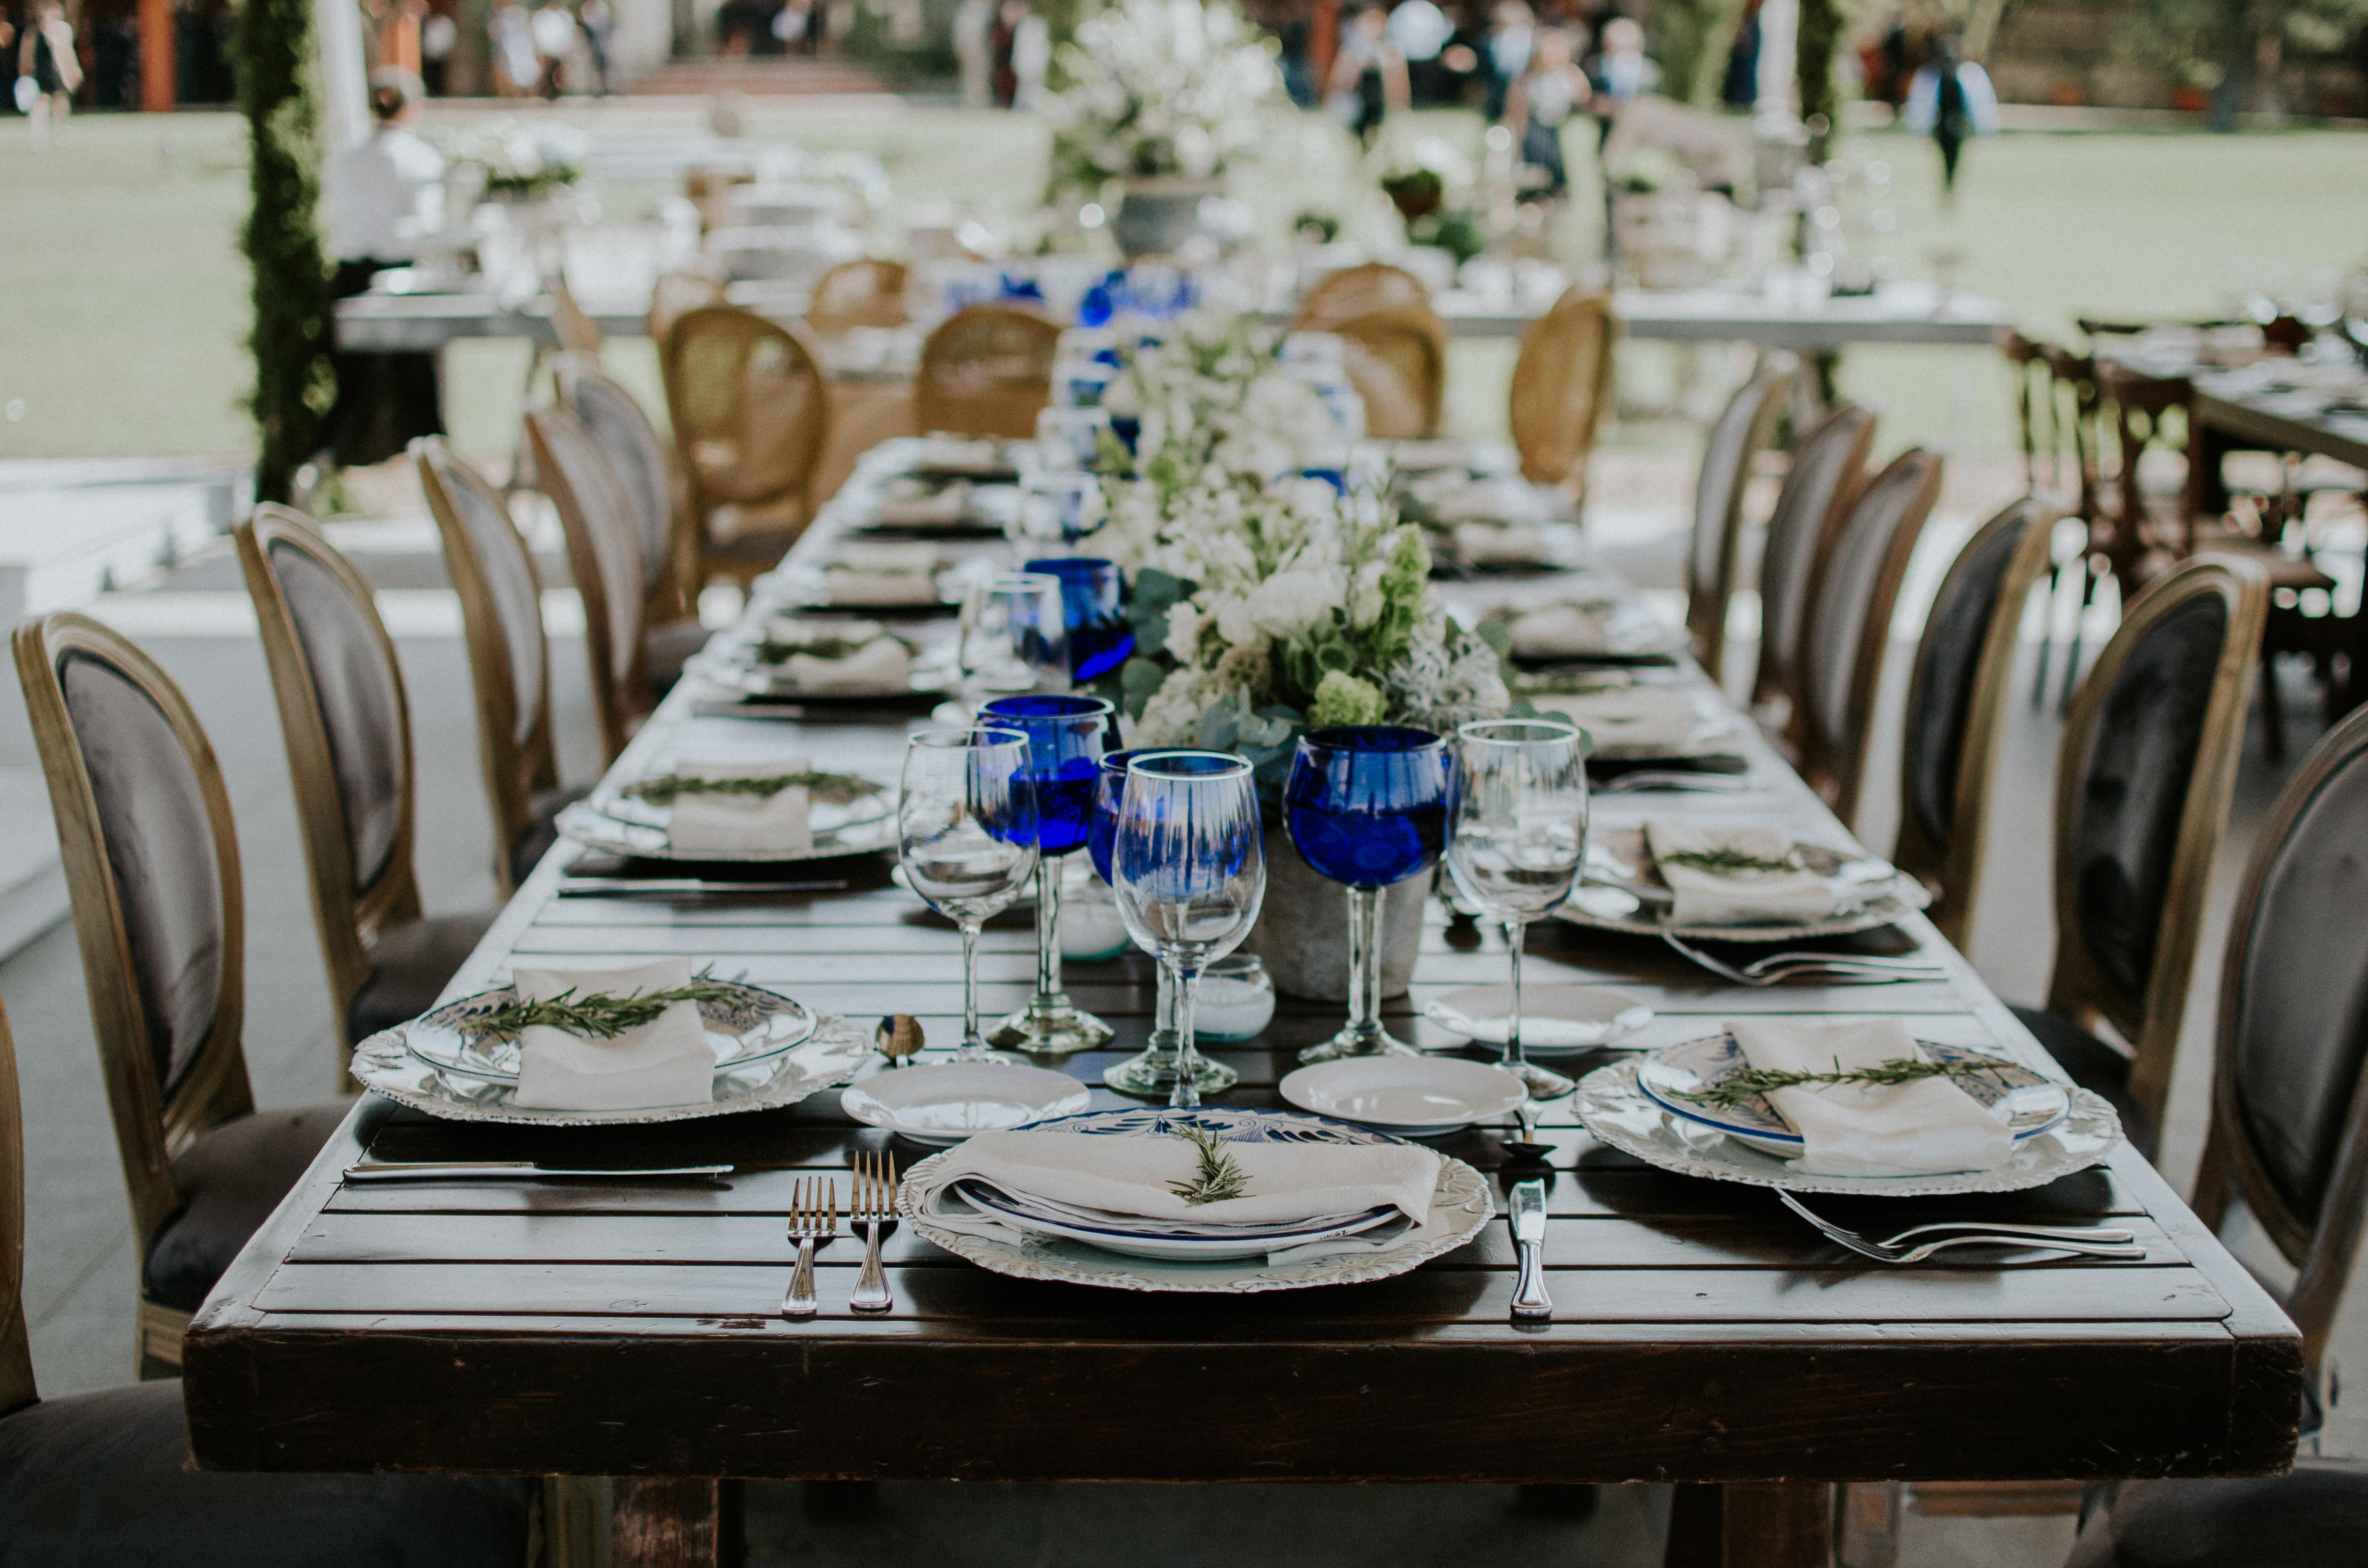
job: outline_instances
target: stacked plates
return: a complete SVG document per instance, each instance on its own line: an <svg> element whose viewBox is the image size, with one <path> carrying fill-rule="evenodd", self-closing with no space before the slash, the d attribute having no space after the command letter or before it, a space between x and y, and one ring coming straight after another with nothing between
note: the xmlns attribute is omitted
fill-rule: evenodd
<svg viewBox="0 0 2368 1568"><path fill-rule="evenodd" d="M1059 1239L1077 1242L1123 1256L1167 1261L1221 1262L1265 1256L1285 1249L1371 1232L1394 1221L1401 1231L1410 1224L1396 1209L1385 1206L1353 1215L1326 1216L1280 1226L1197 1225L1188 1221L1168 1222L1074 1207L996 1187L975 1179L956 1183L952 1190L978 1209L1015 1227Z"/></svg>
<svg viewBox="0 0 2368 1568"><path fill-rule="evenodd" d="M1633 997L1604 987L1532 984L1523 987L1521 1035L1525 1055L1567 1054L1611 1044L1634 1033L1654 1017L1651 1009ZM1423 1007L1426 1017L1469 1040L1501 1046L1506 1040L1512 992L1508 985L1482 985L1457 989L1432 999Z"/></svg>
<svg viewBox="0 0 2368 1568"><path fill-rule="evenodd" d="M882 1071L848 1088L842 1096L842 1108L857 1119L924 1144L946 1147L979 1133L1085 1111L1090 1103L1090 1089L1076 1078L1046 1069L1014 1064L954 1062Z"/></svg>
<svg viewBox="0 0 2368 1568"><path fill-rule="evenodd" d="M520 1065L521 1045L517 1038L496 1039L472 1029L472 1022L517 1001L516 989L506 987L445 1004L406 1026L402 1045L411 1057L447 1074L495 1084L516 1085ZM782 1055L814 1035L819 1021L810 1009L792 998L743 983L716 981L708 976L701 983L720 985L733 994L727 999L698 1005L708 1044L716 1055L719 1074Z"/></svg>
<svg viewBox="0 0 2368 1568"><path fill-rule="evenodd" d="M814 802L810 811L811 846L803 850L760 849L677 851L669 833L672 807L626 794L604 782L586 798L562 810L555 824L559 832L575 843L626 857L711 862L787 862L821 859L894 847L895 839L894 794L884 786L846 803Z"/></svg>
<svg viewBox="0 0 2368 1568"><path fill-rule="evenodd" d="M1390 1054L1348 1058L1300 1068L1283 1077L1278 1090L1287 1102L1315 1113L1360 1123L1406 1137L1440 1136L1480 1121L1500 1119L1514 1111L1528 1096L1521 1079L1497 1067L1459 1059Z"/></svg>

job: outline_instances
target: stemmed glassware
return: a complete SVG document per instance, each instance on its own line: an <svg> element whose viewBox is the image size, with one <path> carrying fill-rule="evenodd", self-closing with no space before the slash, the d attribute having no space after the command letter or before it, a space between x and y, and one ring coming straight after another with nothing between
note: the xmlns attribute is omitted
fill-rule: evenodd
<svg viewBox="0 0 2368 1568"><path fill-rule="evenodd" d="M1178 1043L1168 1105L1186 1108L1201 1104L1200 1059L1194 1044L1193 1014L1199 975L1208 964L1236 948L1257 919L1265 887L1261 824L1251 763L1242 757L1222 753L1170 751L1140 756L1130 761L1116 824L1112 864L1119 907L1132 938L1167 969L1174 990Z"/></svg>
<svg viewBox="0 0 2368 1568"><path fill-rule="evenodd" d="M1080 470L1038 470L1023 476L1015 527L1019 538L1072 544L1099 528L1106 520L1105 498L1099 475Z"/></svg>
<svg viewBox="0 0 2368 1568"><path fill-rule="evenodd" d="M1418 875L1439 860L1448 833L1453 765L1445 739L1427 730L1396 726L1354 726L1315 730L1302 735L1284 791L1285 827L1301 856L1320 875L1347 885L1349 903L1349 1018L1338 1035L1300 1053L1303 1062L1375 1053L1415 1054L1414 1048L1390 1037L1380 1021L1380 924L1383 890Z"/></svg>
<svg viewBox="0 0 2368 1568"><path fill-rule="evenodd" d="M1023 568L1027 574L1051 575L1060 582L1064 608L1070 671L1075 681L1088 682L1121 665L1134 649L1134 632L1122 609L1123 578L1116 562L1101 558L1059 557L1030 560Z"/></svg>
<svg viewBox="0 0 2368 1568"><path fill-rule="evenodd" d="M955 922L963 937L964 1029L957 1061L1009 1060L991 1054L979 1030L977 993L977 939L984 923L1017 900L1038 866L1038 818L1027 735L1015 728L985 725L920 732L908 739L898 802L898 858L911 887L934 910Z"/></svg>
<svg viewBox="0 0 2368 1568"><path fill-rule="evenodd" d="M1032 695L998 699L984 705L980 722L1020 732L1029 741L1027 769L1033 792L1037 822L1037 975L1034 994L1026 1006L1006 1017L994 1030L993 1043L1037 1054L1064 1055L1106 1044L1114 1033L1104 1021L1076 1007L1061 987L1060 858L1087 845L1100 760L1115 737L1114 708L1108 699L1075 695Z"/></svg>
<svg viewBox="0 0 2368 1568"><path fill-rule="evenodd" d="M1576 726L1557 722L1515 719L1469 722L1457 730L1455 749L1459 773L1447 864L1461 893L1506 927L1509 952L1510 1007L1500 1066L1520 1077L1534 1098L1552 1098L1571 1092L1573 1080L1526 1062L1521 1042L1521 961L1526 927L1565 900L1572 891L1582 858L1588 816L1587 738Z"/></svg>
<svg viewBox="0 0 2368 1568"><path fill-rule="evenodd" d="M1065 609L1059 578L1041 574L1003 574L975 584L966 595L962 614L957 654L965 688L978 698L1020 693L1065 691L1070 684Z"/></svg>

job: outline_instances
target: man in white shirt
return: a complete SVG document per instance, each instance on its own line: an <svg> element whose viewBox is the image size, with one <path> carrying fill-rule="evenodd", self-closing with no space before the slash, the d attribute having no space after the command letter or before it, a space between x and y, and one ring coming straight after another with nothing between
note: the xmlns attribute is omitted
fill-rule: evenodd
<svg viewBox="0 0 2368 1568"><path fill-rule="evenodd" d="M444 227L444 157L408 127L425 89L415 75L399 68L381 68L369 79L376 133L329 164L323 183L329 206L331 247L337 261L332 293L340 300L366 292L377 273L415 259L420 238ZM347 466L374 463L401 454L414 437L442 432L438 366L434 353L370 354L334 353L338 398L328 423L336 460Z"/></svg>

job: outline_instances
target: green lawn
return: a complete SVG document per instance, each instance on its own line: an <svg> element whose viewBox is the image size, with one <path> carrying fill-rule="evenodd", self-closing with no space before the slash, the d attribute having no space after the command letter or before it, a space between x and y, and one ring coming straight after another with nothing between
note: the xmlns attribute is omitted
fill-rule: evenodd
<svg viewBox="0 0 2368 1568"><path fill-rule="evenodd" d="M0 404L22 415L0 422L0 456L235 453L245 448L245 278L234 244L245 197L242 125L227 114L79 118L60 147L36 153L20 119L0 120L0 274L9 281L0 317ZM2368 263L2368 134L2302 131L2237 135L2016 134L1978 143L1968 153L1957 216L1939 214L1937 154L1921 140L1879 133L1872 145L1895 169L1893 262L1903 274L1926 273L1935 246L1963 250L1962 286L2009 301L2028 330L2062 334L2077 312L2184 313L2215 311L2230 266L2265 257L2309 267ZM838 127L798 126L806 146L864 148L888 162L899 207L948 199L1019 206L1041 188L1044 142L1040 128L1007 116L920 109ZM1959 350L1884 349L1855 352L1845 366L1845 390L1885 408L1887 436L1995 453L2009 445L2004 374L1986 356ZM1278 225L1302 206L1370 202L1328 122L1314 117L1279 129L1267 164L1240 183L1264 221ZM506 448L525 359L517 345L483 345L455 354L450 368L451 415L464 445L482 451ZM1472 434L1501 428L1503 347L1467 344L1458 356L1453 423ZM651 189L620 186L601 193L611 211L629 214L646 205ZM1466 141L1478 131L1473 116L1437 115L1438 129ZM1589 244L1584 221L1569 225L1572 244ZM620 346L629 372L646 349ZM1638 349L1639 371L1653 370L1656 355Z"/></svg>

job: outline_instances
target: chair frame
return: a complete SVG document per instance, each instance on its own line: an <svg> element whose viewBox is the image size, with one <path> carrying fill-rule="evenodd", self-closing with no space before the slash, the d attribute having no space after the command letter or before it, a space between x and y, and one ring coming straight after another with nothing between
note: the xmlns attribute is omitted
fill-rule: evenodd
<svg viewBox="0 0 2368 1568"><path fill-rule="evenodd" d="M2212 866L2223 836L2240 756L2252 670L2266 613L2268 585L2259 567L2239 560L2204 559L2186 562L2161 577L2134 603L2076 696L2061 741L2055 789L2053 896L2057 942L2045 1007L2092 1033L2099 1019L2110 1025L2133 1048L2128 1089L2134 1100L2158 1123L2169 1088L2203 920ZM2073 884L2072 841L2097 729L2112 688L2133 649L2164 619L2203 597L2218 597L2227 608L2227 627L2207 700L2198 761L2180 816L2146 994L2135 1008L2117 994L2081 932Z"/></svg>
<svg viewBox="0 0 2368 1568"><path fill-rule="evenodd" d="M943 404L934 388L938 370L944 361L942 346L955 329L984 321L1000 320L1021 324L1028 330L1046 332L1056 338L1059 327L1039 310L999 302L967 305L933 327L923 341L914 380L915 429L923 435L942 432L962 435L983 435L1015 439L1033 437L1033 412L1028 430L1004 429L986 431L961 428L942 417ZM1049 382L1045 392L1049 403Z"/></svg>
<svg viewBox="0 0 2368 1568"><path fill-rule="evenodd" d="M1543 316L1524 329L1508 388L1508 425L1520 457L1523 477L1531 483L1564 486L1576 475L1577 494L1583 502L1588 472L1603 414L1611 403L1615 378L1615 348L1621 323L1612 312L1610 293L1574 286ZM1600 334L1600 347L1591 394L1591 412L1570 450L1537 453L1523 437L1523 410L1537 390L1533 384L1540 375L1531 357L1533 346L1542 347L1550 334L1590 329ZM1587 324L1574 328L1574 321Z"/></svg>
<svg viewBox="0 0 2368 1568"><path fill-rule="evenodd" d="M550 317L557 345L556 352L587 354L597 358L604 341L601 329L575 299L562 271L550 278L548 289Z"/></svg>
<svg viewBox="0 0 2368 1568"><path fill-rule="evenodd" d="M311 892L341 1040L354 999L374 972L370 950L382 928L421 918L423 913L416 869L417 780L407 692L394 644L377 611L372 588L346 557L324 540L308 517L290 507L266 502L234 533L274 690L307 858ZM349 832L313 669L280 582L268 557L273 547L293 548L330 574L348 597L393 674L401 756L396 835L384 869L372 888L356 890ZM340 1070L341 1092L357 1092L348 1075Z"/></svg>
<svg viewBox="0 0 2368 1568"><path fill-rule="evenodd" d="M597 540L585 509L585 499L556 456L551 428L555 417L575 418L564 409L532 410L526 415L527 430L541 490L553 504L561 518L572 575L583 605L592 690L602 735L605 763L613 761L655 707L649 676L645 636L633 638L627 667L620 673L615 668L613 615ZM616 491L616 500L631 511L621 481L611 471L601 477ZM584 437L598 447L588 429Z"/></svg>
<svg viewBox="0 0 2368 1568"><path fill-rule="evenodd" d="M825 310L818 320L812 303L804 319L810 330L824 335L859 325L900 326L910 321L909 313L902 302L909 276L905 262L880 257L860 257L829 267L816 280L809 295L813 302L826 299L831 284L839 277L867 272L879 280L894 279L894 290L873 290L874 299L892 293L898 300L897 319L890 323L841 317Z"/></svg>
<svg viewBox="0 0 2368 1568"><path fill-rule="evenodd" d="M1879 420L1873 411L1846 403L1834 408L1817 426L1794 443L1794 461L1801 449L1827 430L1842 427L1837 422L1849 419L1853 433L1844 457L1844 475L1807 545L1808 560L1799 585L1804 601L1812 600L1832 540L1868 483L1867 470ZM1801 725L1804 723L1804 694L1800 687L1799 649L1780 650L1766 618L1765 599L1751 701L1758 707L1781 697L1788 706L1784 717L1785 739L1797 752ZM1764 581L1765 552L1761 563Z"/></svg>
<svg viewBox="0 0 2368 1568"><path fill-rule="evenodd" d="M510 853L533 824L533 796L559 787L551 691L551 659L540 612L541 577L530 548L521 535L520 547L536 596L536 644L541 667L538 709L524 742L518 740L517 686L500 612L473 541L433 458L440 453L470 483L477 483L507 522L511 516L498 491L450 449L442 437L427 437L413 444L415 464L443 541L447 566L461 604L478 712L481 762L495 825L495 872L497 889L505 899L515 891L510 869Z"/></svg>
<svg viewBox="0 0 2368 1568"><path fill-rule="evenodd" d="M1718 544L1713 577L1704 582L1695 577L1702 558L1695 535L1690 533L1687 549L1687 629L1695 657L1714 682L1723 681L1728 608L1736 585L1742 529L1743 504L1756 457L1769 447L1776 425L1783 411L1784 394L1795 373L1788 369L1762 369L1736 395L1755 394L1759 401L1748 424L1735 479L1723 516L1717 520ZM1703 521L1697 513L1692 522L1698 530Z"/></svg>
<svg viewBox="0 0 2368 1568"><path fill-rule="evenodd" d="M2193 1196L2193 1209L2208 1227L2218 1229L2232 1197L2240 1197L2283 1256L2298 1269L2296 1280L2282 1302L2302 1333L2305 1362L2317 1378L2368 1218L2368 1063L2351 1087L2348 1114L2318 1220L2314 1225L2294 1213L2269 1177L2257 1148L2247 1135L2237 1078L2235 1046L2245 970L2269 873L2290 833L2330 776L2368 745L2368 709L2356 710L2321 738L2286 786L2261 833L2233 912L2221 983L2209 1131Z"/></svg>
<svg viewBox="0 0 2368 1568"><path fill-rule="evenodd" d="M1422 390L1421 416L1423 427L1416 438L1433 437L1440 428L1444 400L1449 335L1444 323L1428 305L1391 307L1364 312L1335 321L1326 331L1352 343L1360 343L1360 331L1401 331L1419 338L1426 346L1430 360L1430 372Z"/></svg>
<svg viewBox="0 0 2368 1568"><path fill-rule="evenodd" d="M22 1104L12 1032L4 1007L0 1007L0 1417L39 1403L40 1396L23 1306L26 1171L22 1129Z"/></svg>
<svg viewBox="0 0 2368 1568"><path fill-rule="evenodd" d="M1412 298L1429 306L1430 292L1421 279L1406 269L1383 262L1367 262L1342 268L1326 275L1309 290L1296 308L1289 331L1333 333L1341 323L1377 309L1395 309L1403 306L1378 306L1354 298L1360 290L1384 285L1394 290L1399 279L1411 290ZM1334 302L1338 296L1350 298L1354 308L1343 308Z"/></svg>
<svg viewBox="0 0 2368 1568"><path fill-rule="evenodd" d="M136 1253L144 1259L154 1233L183 1206L171 1158L199 1133L255 1108L243 1046L245 949L243 881L231 806L217 758L185 697L154 660L119 633L83 615L62 612L25 621L14 631L14 652L51 801L107 1093L130 1202ZM58 673L60 660L78 653L106 664L157 705L192 766L211 830L222 895L222 971L213 1023L168 1099L157 1078L124 919L97 802ZM144 1289L136 1312L138 1356L142 1372L176 1369L189 1315L145 1298Z"/></svg>
<svg viewBox="0 0 2368 1568"><path fill-rule="evenodd" d="M811 485L827 448L834 411L830 379L819 347L802 323L766 317L734 305L717 303L686 312L675 319L661 345L661 367L678 469L689 494L698 561L692 583L702 586L713 570L709 559L711 540L713 515L725 504L750 507L793 497L797 506L800 532L810 524L816 509ZM757 323L764 331L778 335L814 375L817 388L816 417L803 435L803 449L795 464L795 477L780 490L762 497L710 497L701 484L691 449L697 439L681 416L686 396L680 367L681 347L700 322L719 318ZM769 564L746 572L743 587Z"/></svg>
<svg viewBox="0 0 2368 1568"><path fill-rule="evenodd" d="M1931 889L1935 898L1926 913L1944 938L1960 949L1965 948L1986 856L1990 798L2021 632L2032 592L2047 570L2055 527L2065 514L2055 503L2034 494L2010 503L1969 539L1941 586L1936 603L1946 598L1980 547L2006 529L2021 525L2024 530L2007 563L1997 602L1977 654L1952 802L1947 846L1936 846L1912 807L1917 760L1903 751L1900 785L1901 814L1893 863ZM1926 699L1923 652L1932 629L1929 620L1912 665L1906 711L1916 712Z"/></svg>
<svg viewBox="0 0 2368 1568"><path fill-rule="evenodd" d="M578 382L598 381L633 409L649 435L654 449L660 454L666 473L668 533L667 560L657 579L651 584L644 611L645 624L654 627L696 617L700 543L688 484L676 444L651 423L640 399L609 375L594 357L564 353L553 359L559 403L581 419L574 391Z"/></svg>

